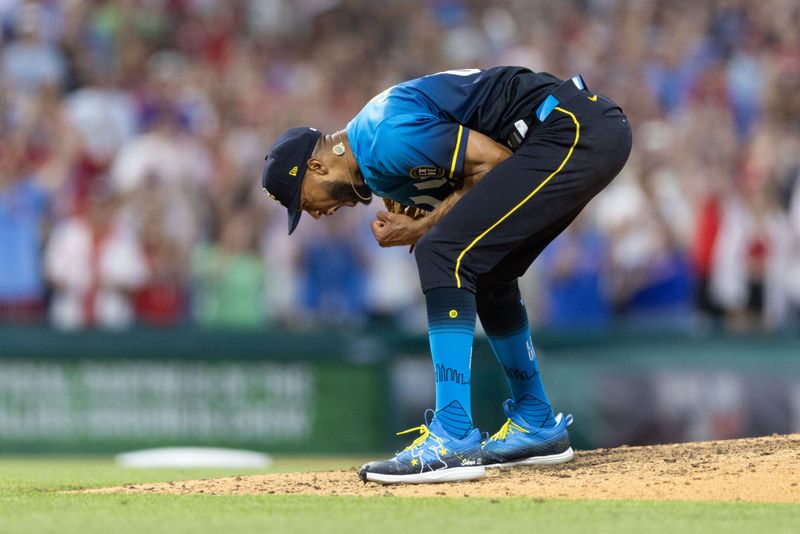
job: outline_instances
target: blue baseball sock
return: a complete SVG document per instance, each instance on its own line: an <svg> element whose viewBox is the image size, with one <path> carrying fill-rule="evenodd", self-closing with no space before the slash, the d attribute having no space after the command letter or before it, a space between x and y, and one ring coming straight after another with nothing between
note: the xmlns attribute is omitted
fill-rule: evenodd
<svg viewBox="0 0 800 534"><path fill-rule="evenodd" d="M470 392L472 347L476 317L475 296L467 290L454 288L435 288L425 293L429 328L429 338L435 374L436 392L436 419L451 436L460 439L467 435L472 428Z"/></svg>
<svg viewBox="0 0 800 534"><path fill-rule="evenodd" d="M512 395L516 410L532 427L545 428L555 426L554 414L544 389L534 351L524 303L520 297L501 307L495 307L491 310L481 309L481 320L495 355L504 370Z"/></svg>

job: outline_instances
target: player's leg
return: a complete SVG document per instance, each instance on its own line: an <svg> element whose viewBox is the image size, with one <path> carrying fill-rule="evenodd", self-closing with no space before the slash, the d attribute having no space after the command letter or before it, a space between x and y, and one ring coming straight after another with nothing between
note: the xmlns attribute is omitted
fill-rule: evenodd
<svg viewBox="0 0 800 534"><path fill-rule="evenodd" d="M363 480L387 483L411 483L471 480L483 477L485 473L482 464L481 432L472 425L470 397L471 359L476 316L475 296L471 292L455 288L437 288L425 293L429 325L429 337L435 380L436 410L427 410L425 424L417 428L421 435L406 449L390 460L367 463L358 473Z"/></svg>
<svg viewBox="0 0 800 534"><path fill-rule="evenodd" d="M557 221L549 228L521 244L489 272L478 277L476 294L477 312L494 353L507 378L513 402L517 411L529 425L535 428L548 428L555 425L555 416L542 382L532 342L526 307L520 293L517 281L546 246L571 223L584 206L580 206Z"/></svg>
<svg viewBox="0 0 800 534"><path fill-rule="evenodd" d="M543 383L538 360L533 344L525 305L520 293L517 278L538 254L542 247L522 246L516 253L512 253L491 272L478 278L477 293L477 310L492 349L506 376L512 396L502 404L507 419L503 426L484 442L482 460L487 467L523 464L554 464L570 461L574 455L567 430L572 420L571 415L555 414Z"/></svg>
<svg viewBox="0 0 800 534"><path fill-rule="evenodd" d="M532 341L524 304L519 293L518 286L516 281L504 284L491 282L489 287L479 282L478 311L496 357L504 369L512 395L502 406L507 419L500 429L484 442L482 460L487 467L523 464L554 464L570 461L574 455L566 427L571 423L571 415L554 414L548 397L545 391Z"/></svg>
<svg viewBox="0 0 800 534"><path fill-rule="evenodd" d="M554 413L544 387L531 336L527 313L517 281L546 246L571 223L584 206L580 206L556 221L549 227L520 245L489 272L478 277L476 298L478 315L497 359L505 372L512 397L502 404L508 421L483 445L483 461L486 466L543 463L551 464L569 461L574 457L567 429L572 417Z"/></svg>
<svg viewBox="0 0 800 534"><path fill-rule="evenodd" d="M448 435L461 440L473 430L471 411L470 391L471 373L471 357L476 319L476 299L471 293L453 288L438 288L426 293L426 301L429 341L434 369L435 395L435 418Z"/></svg>
<svg viewBox="0 0 800 534"><path fill-rule="evenodd" d="M450 287L435 288L425 294L429 328L429 340L433 363L436 399L435 410L427 410L424 424L418 428L420 435L410 446L390 460L371 462L363 466L358 473L362 480L386 483L416 483L471 480L483 477L486 473L482 463L481 432L472 425L470 394L472 346L476 319L476 304L474 294L468 291Z"/></svg>
<svg viewBox="0 0 800 534"><path fill-rule="evenodd" d="M531 331L528 323L527 312L516 282L484 289L479 282L478 312L483 326L495 356L504 371L511 394L511 398L517 411L532 428L549 428L555 425L555 415L543 384L531 337Z"/></svg>

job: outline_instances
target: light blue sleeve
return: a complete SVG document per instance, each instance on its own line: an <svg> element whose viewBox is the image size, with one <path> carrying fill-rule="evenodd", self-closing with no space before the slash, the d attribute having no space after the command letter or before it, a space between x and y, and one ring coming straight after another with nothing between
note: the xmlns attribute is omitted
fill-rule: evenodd
<svg viewBox="0 0 800 534"><path fill-rule="evenodd" d="M450 122L431 114L421 113L395 115L381 122L376 131L373 146L373 158L382 174L386 175L423 180L431 178L455 181L461 178L469 130L458 123Z"/></svg>

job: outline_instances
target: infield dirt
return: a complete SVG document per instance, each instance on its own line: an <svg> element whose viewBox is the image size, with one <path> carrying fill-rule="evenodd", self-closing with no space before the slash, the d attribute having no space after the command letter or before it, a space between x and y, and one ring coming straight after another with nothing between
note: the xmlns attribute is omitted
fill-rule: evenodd
<svg viewBox="0 0 800 534"><path fill-rule="evenodd" d="M577 452L573 462L556 466L538 466L503 469L487 469L487 478L476 482L386 486L370 483L364 484L357 478L355 465L353 470L240 476L215 479L119 486L85 491L102 492L234 495L241 494L436 497L434 496L499 498L506 497L593 499L670 499L700 501L743 501L800 503L800 434L783 436L639 447L624 447Z"/></svg>

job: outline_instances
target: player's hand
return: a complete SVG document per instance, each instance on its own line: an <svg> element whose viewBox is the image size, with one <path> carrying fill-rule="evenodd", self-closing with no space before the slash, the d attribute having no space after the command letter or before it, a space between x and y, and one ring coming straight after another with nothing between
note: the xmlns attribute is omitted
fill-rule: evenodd
<svg viewBox="0 0 800 534"><path fill-rule="evenodd" d="M379 211L376 218L371 224L371 229L376 240L381 247L387 247L407 245L413 245L425 233L425 227L420 220L415 220L408 216L403 214L390 213L386 211Z"/></svg>

